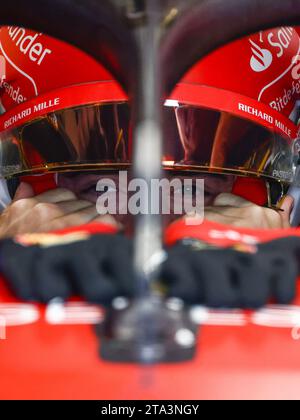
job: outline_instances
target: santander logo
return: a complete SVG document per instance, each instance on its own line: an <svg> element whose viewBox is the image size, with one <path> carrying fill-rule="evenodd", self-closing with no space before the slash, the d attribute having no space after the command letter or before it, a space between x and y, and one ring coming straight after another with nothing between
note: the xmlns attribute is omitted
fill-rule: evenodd
<svg viewBox="0 0 300 420"><path fill-rule="evenodd" d="M252 47L251 49L253 54L251 58L250 64L253 71L257 72L261 72L267 70L271 65L273 61L273 56L271 52L269 50L260 48L253 40L249 39L250 43L251 43Z"/></svg>
<svg viewBox="0 0 300 420"><path fill-rule="evenodd" d="M280 59L285 57L285 52L290 52L289 48L295 39L297 34L293 27L281 27L277 29L266 33L261 30L260 35L259 43L264 44L264 48L250 38L249 39L251 46L252 55L250 61L250 65L253 71L258 72L262 72L268 69L271 65L275 59Z"/></svg>

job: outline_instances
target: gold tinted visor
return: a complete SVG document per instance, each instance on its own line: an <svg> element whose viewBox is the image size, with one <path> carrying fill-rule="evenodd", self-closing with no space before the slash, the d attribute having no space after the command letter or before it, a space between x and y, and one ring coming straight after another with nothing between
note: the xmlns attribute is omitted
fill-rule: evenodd
<svg viewBox="0 0 300 420"><path fill-rule="evenodd" d="M124 102L108 104L85 106L54 112L17 128L0 133L0 159L1 175L5 177L28 173L41 173L48 171L95 169L115 170L127 168L131 163L132 154L131 121L129 104ZM293 165L294 153L292 140L254 122L229 113L199 107L185 106L164 106L164 122L165 132L163 165L166 169L213 172L262 177L288 183L293 179Z"/></svg>
<svg viewBox="0 0 300 420"><path fill-rule="evenodd" d="M17 128L0 133L0 159L1 175L6 177L18 174L65 170L75 168L79 170L78 166L90 168L103 166L111 168L130 164L129 131L130 120L128 103L114 103L101 105L85 106L54 112Z"/></svg>
<svg viewBox="0 0 300 420"><path fill-rule="evenodd" d="M207 172L219 172L240 175L263 177L284 182L291 182L294 176L293 167L294 152L293 143L290 139L247 119L241 118L229 113L191 106L179 106L175 108L171 107L165 107L165 129L166 149L165 160L178 169L203 170Z"/></svg>

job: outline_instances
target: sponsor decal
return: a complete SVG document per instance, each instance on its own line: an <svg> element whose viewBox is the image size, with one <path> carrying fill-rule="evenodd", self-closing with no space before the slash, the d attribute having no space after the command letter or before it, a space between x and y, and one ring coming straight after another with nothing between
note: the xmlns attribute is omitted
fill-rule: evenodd
<svg viewBox="0 0 300 420"><path fill-rule="evenodd" d="M269 50L260 48L255 42L250 39L251 40L249 40L252 46L251 50L252 50L253 54L251 58L250 64L253 71L257 72L261 72L264 71L270 67L273 61L273 56L271 52Z"/></svg>
<svg viewBox="0 0 300 420"><path fill-rule="evenodd" d="M290 181L293 179L294 175L293 171L288 171L278 170L274 169L273 172L273 176L279 178L283 180Z"/></svg>
<svg viewBox="0 0 300 420"><path fill-rule="evenodd" d="M286 89L282 92L282 96L280 96L276 97L273 101L270 102L271 109L272 108L278 111L278 112L282 112L287 106L291 101L295 94L299 95L300 93L300 82L293 81L290 89Z"/></svg>
<svg viewBox="0 0 300 420"><path fill-rule="evenodd" d="M0 88L5 90L6 94L15 102L18 104L20 104L26 101L28 99L20 93L21 89L21 87L19 86L15 88L10 84L11 83L6 82L4 78L1 78L0 81Z"/></svg>
<svg viewBox="0 0 300 420"><path fill-rule="evenodd" d="M293 59L293 64L294 62L295 66L292 71L292 76L294 80L299 80L300 78L300 55L296 55ZM298 91L297 93L299 93ZM300 88L299 89L300 91Z"/></svg>
<svg viewBox="0 0 300 420"><path fill-rule="evenodd" d="M238 105L238 109L248 114L253 115L268 123L272 125L274 124L274 118L270 115L267 113L263 112L260 110L252 106L247 105L243 103L239 103Z"/></svg>
<svg viewBox="0 0 300 420"><path fill-rule="evenodd" d="M291 44L294 33L295 32L293 27L281 27L280 29L273 32L273 31L268 34L267 39L268 44L275 49L276 54L277 58L281 58L284 54L285 50L287 50Z"/></svg>
<svg viewBox="0 0 300 420"><path fill-rule="evenodd" d="M34 105L25 109L18 113L13 115L4 121L3 127L6 129L29 117L30 116L34 117L39 115L40 113L44 111L49 110L49 112L60 104L60 99L61 98L58 97L51 99L41 102Z"/></svg>
<svg viewBox="0 0 300 420"><path fill-rule="evenodd" d="M247 104L239 102L238 105L238 110L243 112L251 116L257 117L266 123L272 126L274 130L278 132L278 131L285 135L290 139L294 137L295 133L294 134L295 128L296 127L290 127L283 121L278 118L276 118L268 113L264 112L256 107L247 105ZM290 123L289 120L288 123Z"/></svg>
<svg viewBox="0 0 300 420"><path fill-rule="evenodd" d="M40 33L32 33L32 31L27 31L21 27L8 27L8 33L10 37L17 47L19 48L20 52L29 57L30 60L40 66L48 55L52 54L52 50L44 46L40 38L44 34Z"/></svg>
<svg viewBox="0 0 300 420"><path fill-rule="evenodd" d="M260 32L260 42L263 46L260 46L250 38L249 39L251 46L252 56L250 60L250 65L253 71L258 72L262 72L267 70L272 64L274 60L273 54L278 58L283 57L285 50L287 50L291 44L294 33L294 29L291 27L282 27L278 30L269 32L265 40L263 38L263 32Z"/></svg>
<svg viewBox="0 0 300 420"><path fill-rule="evenodd" d="M250 66L253 71L257 73L262 73L271 68L273 64L274 70L269 73L273 78L263 87L258 96L258 101L262 101L265 93L277 83L286 78L286 82L282 82L283 88L281 88L279 84L277 89L272 88L274 92L273 97L263 100L269 103L270 107L280 112L284 112L289 107L295 96L300 94L300 68L299 59L300 50L299 37L296 31L291 27L283 27L266 33L261 31L259 39L255 39L249 38L249 44L252 54L250 60ZM274 74L276 69L281 69L279 74Z"/></svg>
<svg viewBox="0 0 300 420"><path fill-rule="evenodd" d="M7 328L29 325L34 324L42 320L47 325L63 325L67 326L86 325L93 325L101 323L104 318L104 310L99 306L78 302L64 302L60 299L54 299L46 308L45 310L36 305L31 304L13 303L0 303L0 316L3 325ZM193 306L190 311L190 316L193 322L200 325L242 327L253 325L260 327L289 329L296 328L299 335L300 315L300 307L289 305L268 305L264 308L257 311L250 312L239 310L215 310L202 306Z"/></svg>
<svg viewBox="0 0 300 420"><path fill-rule="evenodd" d="M0 172L1 176L6 177L4 176L11 175L12 173L16 173L21 171L22 169L22 165L20 164L16 164L18 165L4 165L0 167Z"/></svg>

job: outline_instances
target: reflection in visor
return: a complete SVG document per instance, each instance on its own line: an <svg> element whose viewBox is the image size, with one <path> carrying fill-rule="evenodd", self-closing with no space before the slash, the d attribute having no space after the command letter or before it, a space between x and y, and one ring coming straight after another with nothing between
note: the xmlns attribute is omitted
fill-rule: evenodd
<svg viewBox="0 0 300 420"><path fill-rule="evenodd" d="M0 133L1 176L9 176L30 172L56 171L70 169L78 170L96 168L117 170L128 166L131 162L130 109L128 103L116 103L69 109L50 114L21 127ZM170 169L228 173L261 176L290 183L293 176L293 164L292 141L255 123L228 113L190 106L166 107L164 109L165 136L164 157L164 166Z"/></svg>
<svg viewBox="0 0 300 420"><path fill-rule="evenodd" d="M129 107L127 103L110 105L82 107L74 109L70 109L50 114L45 117L28 124L21 128L0 134L1 148L1 168L3 176L7 176L30 171L62 169L76 165L87 165L129 163Z"/></svg>
<svg viewBox="0 0 300 420"><path fill-rule="evenodd" d="M285 138L253 122L238 117L229 113L189 106L180 106L175 109L166 108L165 113L166 160L173 162L176 167L188 167L192 170L200 169L213 172L224 172L243 175L253 175L271 178L286 182L291 182L293 175L292 167L293 161L292 142L289 138Z"/></svg>

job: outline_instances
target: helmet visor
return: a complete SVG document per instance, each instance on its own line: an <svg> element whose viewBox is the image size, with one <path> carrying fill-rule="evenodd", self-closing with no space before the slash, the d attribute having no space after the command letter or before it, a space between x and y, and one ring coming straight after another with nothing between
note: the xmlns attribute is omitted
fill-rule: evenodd
<svg viewBox="0 0 300 420"><path fill-rule="evenodd" d="M59 111L52 113L19 127L0 133L0 155L1 175L5 177L23 173L62 170L80 166L89 168L96 166L114 167L129 164L130 160L129 141L129 105L125 103L108 104L85 106Z"/></svg>
<svg viewBox="0 0 300 420"><path fill-rule="evenodd" d="M124 169L131 164L132 148L130 131L130 108L128 102L116 103L92 105L66 109L54 112L22 125L0 133L0 166L1 176L7 177L18 174L31 173L39 173L47 171L80 170L98 168L108 170ZM294 140L260 124L224 111L218 111L198 106L164 106L165 137L163 165L166 169L200 171L262 177L283 182L291 182L293 178Z"/></svg>
<svg viewBox="0 0 300 420"><path fill-rule="evenodd" d="M178 169L202 170L210 172L216 172L229 173L238 175L263 177L284 182L291 182L293 178L294 141L290 138L250 120L242 118L227 112L192 106L185 105L165 108L166 151L165 160Z"/></svg>

